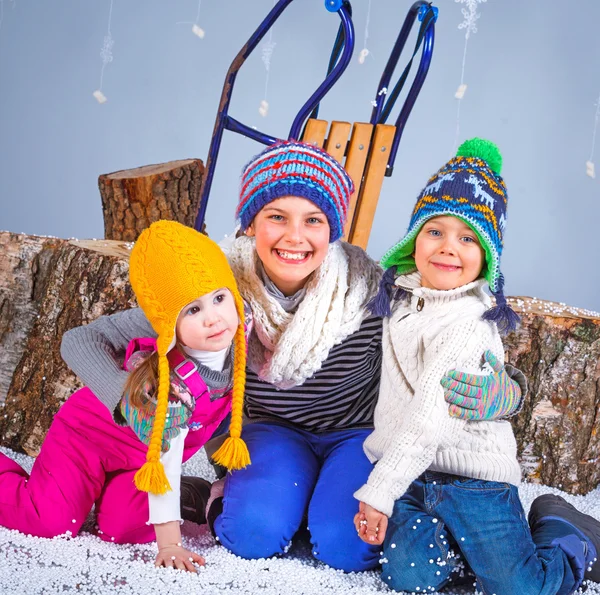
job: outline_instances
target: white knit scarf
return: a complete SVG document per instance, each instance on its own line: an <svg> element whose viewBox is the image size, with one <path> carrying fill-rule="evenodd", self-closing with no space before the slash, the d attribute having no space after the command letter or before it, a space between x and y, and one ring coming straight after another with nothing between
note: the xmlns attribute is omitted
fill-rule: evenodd
<svg viewBox="0 0 600 595"><path fill-rule="evenodd" d="M257 256L254 238L242 236L233 243L228 256L242 296L250 304L254 319L254 326L249 342L248 365L261 379L282 389L300 385L320 369L331 349L357 330L368 314L365 308L367 301L376 292L381 272L378 266L361 248L339 241L330 244L328 253L323 262L307 281L305 296L294 313L287 313L275 299L267 293L257 270Z"/></svg>

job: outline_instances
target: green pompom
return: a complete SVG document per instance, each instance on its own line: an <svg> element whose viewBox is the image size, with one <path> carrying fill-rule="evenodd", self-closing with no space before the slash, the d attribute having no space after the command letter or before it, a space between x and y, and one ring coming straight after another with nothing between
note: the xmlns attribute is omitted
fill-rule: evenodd
<svg viewBox="0 0 600 595"><path fill-rule="evenodd" d="M497 146L492 142L485 139L478 138L474 138L466 141L459 146L456 157L475 157L486 161L491 170L500 175L502 167L502 156Z"/></svg>

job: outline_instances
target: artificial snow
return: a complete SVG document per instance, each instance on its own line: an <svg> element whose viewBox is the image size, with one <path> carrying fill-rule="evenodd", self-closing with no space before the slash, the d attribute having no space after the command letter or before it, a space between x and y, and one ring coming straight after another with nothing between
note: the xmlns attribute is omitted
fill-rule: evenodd
<svg viewBox="0 0 600 595"><path fill-rule="evenodd" d="M204 556L207 565L196 573L153 567L156 550L154 543L143 545L118 545L104 542L84 531L75 538L64 537L52 539L36 538L0 527L0 594L46 594L57 593L146 595L150 593L165 595L170 593L207 595L224 593L274 595L367 595L379 593L394 593L380 580L378 571L345 574L314 560L310 554L310 544L306 541L295 542L286 556L248 561L237 557L215 542L206 527L185 522L182 529L184 546ZM587 514L600 518L600 487L585 496L572 496L553 488L524 483L519 490L526 512L535 497L547 492L559 494ZM184 474L214 479L213 471L202 451L184 465ZM0 448L6 454L29 471L33 463L33 458ZM586 594L600 595L600 585L589 583ZM474 593L472 589L443 591L448 595Z"/></svg>

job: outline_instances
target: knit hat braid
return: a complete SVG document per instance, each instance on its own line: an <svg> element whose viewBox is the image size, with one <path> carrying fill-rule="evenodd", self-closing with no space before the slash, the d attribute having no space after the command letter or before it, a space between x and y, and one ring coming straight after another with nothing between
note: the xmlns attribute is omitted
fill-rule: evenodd
<svg viewBox="0 0 600 595"><path fill-rule="evenodd" d="M129 263L130 281L139 304L157 334L158 368L157 406L145 465L135 475L135 483L138 489L156 494L163 494L171 489L160 459L163 434L168 406L168 396L170 388L170 370L167 354L175 346L175 330L178 317L183 308L203 295L225 287L233 294L239 322L234 338L234 354L232 404L230 435L215 455L217 462L231 470L242 468L250 463L247 447L241 438L243 400L245 383L246 351L244 331L244 306L232 272L225 256L216 243L193 229L173 221L160 220L154 223L140 235L131 252Z"/></svg>
<svg viewBox="0 0 600 595"><path fill-rule="evenodd" d="M503 248L503 239L506 222L507 192L505 184L500 174L502 166L502 157L498 148L493 142L479 138L474 138L464 142L459 148L456 157L450 160L430 178L417 199L406 235L384 255L380 263L383 268L393 270L384 275L379 293L369 306L374 313L381 315L390 315L389 301L393 297L397 299L403 296L399 291L393 296L395 275L407 274L416 270L414 255L416 237L426 222L434 217L450 215L461 219L475 232L485 253L485 264L482 272L496 300L496 306L484 313L484 319L496 322L501 331L513 330L520 319L507 303L503 292L504 278L500 270L500 259Z"/></svg>
<svg viewBox="0 0 600 595"><path fill-rule="evenodd" d="M340 163L325 151L310 144L294 141L282 141L270 146L251 160L244 168L241 181L240 199L236 213L244 230L249 226L258 212L267 204L276 199L288 196L301 197L310 200L322 210L328 221L330 228L330 243L342 237L350 198L354 190L352 179Z"/></svg>

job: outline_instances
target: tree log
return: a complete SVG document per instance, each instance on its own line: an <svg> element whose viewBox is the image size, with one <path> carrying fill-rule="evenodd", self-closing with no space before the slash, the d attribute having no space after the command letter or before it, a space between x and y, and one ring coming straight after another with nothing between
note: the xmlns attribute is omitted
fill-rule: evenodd
<svg viewBox="0 0 600 595"><path fill-rule="evenodd" d="M101 315L135 306L133 293L128 282L127 263L122 257L128 250L121 244L119 257L101 254L65 240L0 232L0 243L7 258L0 259L0 400L4 401L0 414L0 443L14 450L36 455L56 411L71 393L82 385L61 360L60 345L63 333L71 328L85 324ZM112 251L119 247L117 242L113 242Z"/></svg>
<svg viewBox="0 0 600 595"><path fill-rule="evenodd" d="M584 494L598 486L600 479L600 314L532 298L509 298L510 303L522 318L522 326L504 340L508 361L522 370L529 379L529 393L520 414L511 419L517 439L519 456L525 479L530 481L556 487L574 494Z"/></svg>
<svg viewBox="0 0 600 595"><path fill-rule="evenodd" d="M133 306L135 301L127 280L127 261L130 245L114 241L69 241L0 232L0 242L8 256L0 265L0 401L6 393L6 404L0 416L0 444L35 456L57 408L80 384L60 359L59 349L62 335L68 329L88 322L101 315ZM520 368L529 378L529 393L521 413L511 420L515 431L524 478L575 493L586 493L600 484L600 314L532 298L508 298L523 319L521 327L505 339L507 361Z"/></svg>
<svg viewBox="0 0 600 595"><path fill-rule="evenodd" d="M124 241L135 241L139 234L153 222L160 219L168 219L178 221L189 226L194 225L200 198L200 189L204 171L203 162L198 159L187 159L100 175L98 180L102 203L105 231L105 238Z"/></svg>

